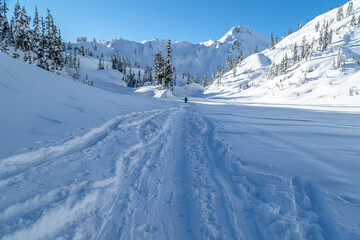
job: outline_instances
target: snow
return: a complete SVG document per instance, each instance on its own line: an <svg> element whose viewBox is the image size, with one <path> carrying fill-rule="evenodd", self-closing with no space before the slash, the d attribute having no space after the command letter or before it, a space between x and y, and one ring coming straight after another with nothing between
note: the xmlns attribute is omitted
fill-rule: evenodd
<svg viewBox="0 0 360 240"><path fill-rule="evenodd" d="M255 32L248 27L238 26L233 28L222 38L218 41L214 41L210 40L204 43L192 43L185 41L179 41L171 43L173 60L173 64L176 69L179 79L183 71L192 75L198 73L202 80L205 70L210 76L212 71L216 71L218 65L224 65L227 56L237 57L241 50L246 57L250 52L254 51L256 45L260 51L264 49L270 44L270 37L264 34ZM96 56L100 56L103 52L106 61L110 62L110 57L117 53L123 57L130 57L133 64L136 61L143 69L147 66L153 67L153 57L156 52L161 51L165 54L168 41L163 39L155 39L143 41L139 43L121 38L116 40L98 43L90 42L72 43L73 48L83 46L94 52L93 60L97 61ZM96 70L97 66L96 64L93 70ZM97 50L94 49L96 45Z"/></svg>
<svg viewBox="0 0 360 240"><path fill-rule="evenodd" d="M340 33L333 46L342 45L346 64L342 70L328 69L338 51L329 50L290 68L281 88L274 87L284 76L271 80L261 79L261 74L283 53L281 47L252 55L243 61L235 76L231 72L224 76L221 84L214 84L202 92L198 84L175 88L175 94L153 86L145 86L136 90L122 87L121 74L111 69L96 71L97 60L81 56L82 75L87 74L94 82L94 88L51 73L0 53L0 212L0 239L360 239L360 146L360 104L358 95L350 96L348 90L350 86L357 88L358 68L350 60L354 54L360 53L357 46L359 29L355 27ZM303 76L302 70L310 70L306 77L312 80L296 87L287 83ZM335 14L335 10L315 19L317 21ZM187 104L182 101L186 95L190 98ZM239 92L239 85L249 85ZM281 44L287 44L286 38Z"/></svg>
<svg viewBox="0 0 360 240"><path fill-rule="evenodd" d="M352 107L356 108L360 103L359 64L356 62L360 60L360 50L359 46L360 36L360 25L352 26L349 23L354 15L357 20L360 15L360 1L354 1L354 12L340 21L335 20L338 9L334 9L324 14L317 17L305 25L299 30L281 40L273 49L267 49L259 53L254 54L243 60L241 64L236 67L236 74L232 71L225 74L221 80L221 84L214 84L204 90L208 97L232 99L238 101L249 103L295 104L300 106L305 105L340 105L347 108ZM266 77L266 72L274 64L280 64L285 54L291 59L293 55L292 50L295 43L300 46L305 36L307 42L315 41L314 50L317 45L320 32L315 30L315 26L318 22L322 26L327 21L331 25L328 27L334 31L332 43L325 51L315 51L311 58L306 60L305 59L295 64L284 73L273 78ZM344 65L340 68L333 67L340 50ZM346 10L348 3L344 7L344 11Z"/></svg>

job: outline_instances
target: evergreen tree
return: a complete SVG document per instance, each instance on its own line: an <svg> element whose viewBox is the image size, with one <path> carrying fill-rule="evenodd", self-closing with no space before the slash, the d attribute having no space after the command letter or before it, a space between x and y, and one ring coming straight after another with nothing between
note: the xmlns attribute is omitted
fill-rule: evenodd
<svg viewBox="0 0 360 240"><path fill-rule="evenodd" d="M21 9L19 2L17 2L15 6L14 13L14 15L12 19L12 33L15 46L16 47L20 49L25 51L29 51L30 49L31 38L30 21L30 17L27 16L25 8Z"/></svg>
<svg viewBox="0 0 360 240"><path fill-rule="evenodd" d="M304 35L301 45L301 49L300 58L303 59L307 58L308 52L307 53L308 49L308 45L306 39L306 38Z"/></svg>
<svg viewBox="0 0 360 240"><path fill-rule="evenodd" d="M127 85L128 87L133 88L136 86L136 82L135 75L132 71L132 69L130 66L129 74L126 79L127 79Z"/></svg>
<svg viewBox="0 0 360 240"><path fill-rule="evenodd" d="M299 31L302 27L303 25L301 20L298 24L298 29Z"/></svg>
<svg viewBox="0 0 360 240"><path fill-rule="evenodd" d="M40 27L39 23L40 24L38 13L37 6L35 6L35 15L33 21L32 41L32 52L33 50L36 54L39 51L41 39Z"/></svg>
<svg viewBox="0 0 360 240"><path fill-rule="evenodd" d="M295 65L298 61L298 53L297 44L295 43L293 47L293 62Z"/></svg>
<svg viewBox="0 0 360 240"><path fill-rule="evenodd" d="M293 29L294 28L290 27L287 34L288 35L292 34L293 30Z"/></svg>
<svg viewBox="0 0 360 240"><path fill-rule="evenodd" d="M339 48L336 60L336 67L338 68L342 67L342 50L343 49Z"/></svg>
<svg viewBox="0 0 360 240"><path fill-rule="evenodd" d="M147 67L149 66L145 67L143 78L143 83L148 82L152 83L153 79L152 78L152 71L151 67Z"/></svg>
<svg viewBox="0 0 360 240"><path fill-rule="evenodd" d="M336 17L337 21L340 21L344 18L343 7L344 6L340 6L338 9L338 11Z"/></svg>
<svg viewBox="0 0 360 240"><path fill-rule="evenodd" d="M143 82L141 80L141 73L139 69L138 71L138 79L137 77L136 87L140 87L143 86Z"/></svg>
<svg viewBox="0 0 360 240"><path fill-rule="evenodd" d="M271 47L272 49L275 45L275 42L273 34L273 32L271 32Z"/></svg>
<svg viewBox="0 0 360 240"><path fill-rule="evenodd" d="M8 48L7 43L6 45L5 39L2 39L0 42L0 51L5 52L3 53L7 53L9 49Z"/></svg>
<svg viewBox="0 0 360 240"><path fill-rule="evenodd" d="M0 4L0 10L2 18L2 23L0 23L2 26L2 31L0 31L0 39L4 40L6 44L6 48L10 38L11 33L9 23L7 17L7 11L9 10L7 7L6 1L4 0L2 6Z"/></svg>
<svg viewBox="0 0 360 240"><path fill-rule="evenodd" d="M280 70L279 68L280 73L285 73L285 72L288 68L288 57L286 53L285 54L280 64Z"/></svg>
<svg viewBox="0 0 360 240"><path fill-rule="evenodd" d="M317 24L315 26L315 31L318 32L320 27L320 23L318 21Z"/></svg>
<svg viewBox="0 0 360 240"><path fill-rule="evenodd" d="M218 85L219 84L221 83L221 79L224 73L224 67L220 66L217 67L217 72L216 77Z"/></svg>
<svg viewBox="0 0 360 240"><path fill-rule="evenodd" d="M230 55L228 55L226 61L225 67L225 71L228 72L233 68L233 63L232 59Z"/></svg>
<svg viewBox="0 0 360 240"><path fill-rule="evenodd" d="M210 85L210 79L209 79L206 71L205 69L204 79L202 84L203 88L204 88Z"/></svg>
<svg viewBox="0 0 360 240"><path fill-rule="evenodd" d="M161 50L154 55L154 76L156 84L161 85L163 84L163 79L165 75L165 68L164 59L162 55Z"/></svg>
<svg viewBox="0 0 360 240"><path fill-rule="evenodd" d="M167 57L165 67L164 76L165 74L164 79L165 80L163 83L165 89L169 88L169 85L173 86L173 75L172 58L171 54L172 52L171 46L171 42L172 41L168 40L167 51Z"/></svg>
<svg viewBox="0 0 360 240"><path fill-rule="evenodd" d="M197 84L199 84L199 77L197 73L195 73L195 75L193 77L193 82Z"/></svg>
<svg viewBox="0 0 360 240"><path fill-rule="evenodd" d="M243 58L243 53L241 50L238 57L238 60L239 64L242 62Z"/></svg>
<svg viewBox="0 0 360 240"><path fill-rule="evenodd" d="M77 81L80 80L80 60L78 57L77 60L74 64L75 64L75 72L73 76L73 79ZM76 58L76 55L75 56Z"/></svg>
<svg viewBox="0 0 360 240"><path fill-rule="evenodd" d="M188 72L187 74L187 85L188 85L192 83L190 74Z"/></svg>
<svg viewBox="0 0 360 240"><path fill-rule="evenodd" d="M353 4L352 0L351 0L348 2L348 6L346 12L346 16L348 16L352 14L353 12Z"/></svg>
<svg viewBox="0 0 360 240"><path fill-rule="evenodd" d="M98 69L96 70L104 70L104 56L102 52L100 59L99 57Z"/></svg>

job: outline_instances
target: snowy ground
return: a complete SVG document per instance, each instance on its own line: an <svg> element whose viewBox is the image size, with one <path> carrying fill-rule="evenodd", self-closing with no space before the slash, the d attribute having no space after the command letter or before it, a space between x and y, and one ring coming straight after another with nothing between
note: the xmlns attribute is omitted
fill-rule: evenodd
<svg viewBox="0 0 360 240"><path fill-rule="evenodd" d="M186 89L177 88L175 96L150 86L133 91L122 87L115 78L111 82L112 72L106 72L106 80L98 75L93 88L39 69L0 53L0 97L0 139L0 239L360 239L360 161L360 105L354 100L352 104L326 105L282 104L240 103L228 96L212 93L201 95L194 85ZM189 104L183 103L182 98L192 92Z"/></svg>
<svg viewBox="0 0 360 240"><path fill-rule="evenodd" d="M355 239L360 237L360 202L359 153L358 140L360 136L359 115L331 112L223 104L219 100L216 104L192 103L188 104L178 103L176 107L136 112L115 117L96 128L87 130L83 134L70 139L59 140L56 144L2 159L0 163L0 218L1 224L0 231L2 239L117 239L321 239Z"/></svg>

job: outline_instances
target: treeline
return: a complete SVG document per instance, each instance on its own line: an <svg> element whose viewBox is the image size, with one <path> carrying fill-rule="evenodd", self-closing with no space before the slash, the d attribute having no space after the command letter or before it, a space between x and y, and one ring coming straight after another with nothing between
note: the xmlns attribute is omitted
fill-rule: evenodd
<svg viewBox="0 0 360 240"><path fill-rule="evenodd" d="M347 7L345 12L344 10L344 6L339 7L335 18L324 20L321 25L319 21L315 26L315 32L319 33L319 37L317 39L307 40L305 36L303 38L300 44L296 43L289 49L285 53L280 63L278 64L273 64L268 71L265 72L265 76L269 78L273 78L280 75L284 74L289 68L302 61L310 59L315 52L323 51L327 50L332 42L333 37L334 33L347 26L354 26L360 23L360 16L356 19L354 14L349 22L335 30L334 30L329 26L336 21L342 21L346 17L350 16L354 11L353 6L353 2L349 0ZM334 61L333 68L339 68L342 64L341 47ZM290 52L290 55L287 54Z"/></svg>
<svg viewBox="0 0 360 240"><path fill-rule="evenodd" d="M65 61L63 53L64 45L61 37L61 33L54 23L50 10L48 10L45 18L39 17L37 7L35 7L35 14L32 22L30 16L28 16L25 8L20 6L19 2L15 3L14 13L9 24L7 14L9 9L7 8L6 1L0 2L0 50L3 52L8 53L10 47L14 48L11 54L14 58L20 57L19 50L23 51L23 60L29 63L34 63L38 66L49 71L53 71L58 73L65 67Z"/></svg>

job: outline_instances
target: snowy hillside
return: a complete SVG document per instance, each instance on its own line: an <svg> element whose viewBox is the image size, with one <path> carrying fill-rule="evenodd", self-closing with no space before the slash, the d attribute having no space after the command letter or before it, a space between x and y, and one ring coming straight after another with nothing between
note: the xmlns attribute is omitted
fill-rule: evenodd
<svg viewBox="0 0 360 240"><path fill-rule="evenodd" d="M230 104L226 98L213 100L192 97L187 105L180 101L144 97L145 93L136 93L130 88L112 87L107 91L85 85L0 54L0 97L5 100L0 102L0 193L0 239L290 239L359 239L360 233L359 150L358 140L360 136L359 115L342 113ZM267 65L267 58L255 55L259 66ZM146 91L143 87L136 92Z"/></svg>
<svg viewBox="0 0 360 240"><path fill-rule="evenodd" d="M0 132L3 132L0 136L0 158L7 156L15 151L19 151L22 148L33 144L37 141L41 142L56 138L63 137L64 132L70 131L83 127L91 122L99 121L120 113L126 113L135 111L140 108L142 109L147 108L151 109L153 103L157 108L159 104L163 104L155 99L151 101L147 98L143 98L141 94L137 94L128 88L121 87L108 81L109 79L103 76L103 81L97 81L97 84L104 83L97 88L78 83L69 78L65 78L31 65L29 65L18 59L14 59L0 52L0 94L2 101L0 101L1 117ZM98 88L109 90L104 91Z"/></svg>
<svg viewBox="0 0 360 240"><path fill-rule="evenodd" d="M234 69L225 74L221 80L221 84L214 84L205 90L205 94L231 98L235 98L239 101L283 103L295 103L302 104L306 103L321 104L360 104L360 70L360 50L359 46L360 38L360 27L359 23L360 11L360 1L355 0L342 6L342 11L337 8L315 18L296 32L286 37L271 49L266 50L260 53L250 56ZM348 6L353 3L353 7Z"/></svg>
<svg viewBox="0 0 360 240"><path fill-rule="evenodd" d="M252 54L202 92L199 83L174 87L174 93L147 82L139 88L124 87L123 74L111 67L110 57L117 51L123 57L130 57L133 65L124 65L123 71L141 77L146 73L145 65L152 65L153 54L159 50L165 51L166 41L157 39L140 43L123 40L102 43L84 42L73 44L88 53L67 56L65 67L60 69L55 62L48 59L51 66L47 71L39 67L32 60L30 51L15 50L13 45L9 46L9 54L0 52L0 240L46 239L157 239L218 239L351 240L360 239L360 92L360 0L355 0L352 10L346 3L342 12L335 9L316 18L269 49ZM195 44L184 42L173 43L174 63L180 79L182 70L196 73L224 63L229 53L234 57L242 50L245 55L257 46L261 50L271 43L268 37L252 32L248 27L235 27L219 40ZM95 84L84 84L85 79ZM98 63L104 68L97 71ZM105 59L99 62L102 53ZM183 103L186 95L189 102Z"/></svg>
<svg viewBox="0 0 360 240"><path fill-rule="evenodd" d="M270 42L270 37L264 34L254 32L249 27L240 26L232 28L224 37L217 41L210 41L202 43L192 43L184 41L175 42L171 45L173 52L173 64L176 69L179 78L183 72L193 74L198 73L203 79L205 69L210 76L212 71L216 71L218 65L224 65L227 56L238 57L241 50L245 57L256 48L262 50L269 46ZM165 54L166 50L167 40L155 39L141 42L141 43L123 39L97 43L91 42L82 42L73 44L73 47L79 47L83 46L93 51L95 57L104 54L105 60L109 61L111 56L117 52L121 57L130 57L133 64L138 62L143 70L147 66L153 67L153 57L156 52L161 51Z"/></svg>

